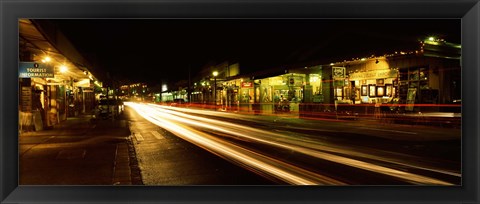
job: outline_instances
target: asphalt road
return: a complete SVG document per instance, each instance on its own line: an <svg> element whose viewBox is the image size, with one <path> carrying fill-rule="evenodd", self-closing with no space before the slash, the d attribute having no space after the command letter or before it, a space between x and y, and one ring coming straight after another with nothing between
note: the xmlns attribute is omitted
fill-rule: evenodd
<svg viewBox="0 0 480 204"><path fill-rule="evenodd" d="M250 171L237 166L210 152L182 139L160 127L148 121L130 108L126 108L125 114L129 117L130 130L133 138L136 155L142 178L143 184L148 185L248 185L271 185L276 183L269 180Z"/></svg>
<svg viewBox="0 0 480 204"><path fill-rule="evenodd" d="M151 185L216 185L233 184L238 185L247 184L342 185L461 185L461 155L460 130L419 126L387 124L367 121L305 120L296 118L277 116L262 116L161 106L151 104L127 103L127 112L130 116L130 126L133 137L144 184Z"/></svg>

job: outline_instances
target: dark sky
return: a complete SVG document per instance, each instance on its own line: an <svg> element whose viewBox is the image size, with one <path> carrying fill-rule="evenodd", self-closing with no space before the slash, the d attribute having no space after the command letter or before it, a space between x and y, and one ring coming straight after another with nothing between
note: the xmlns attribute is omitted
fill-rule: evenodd
<svg viewBox="0 0 480 204"><path fill-rule="evenodd" d="M66 19L54 21L80 52L95 63L96 67L109 72L112 76L128 78L135 81L156 82L162 78L172 81L188 78L188 68L190 67L193 75L204 65L210 61L220 62L226 59L240 63L242 73L296 63L317 60L333 61L335 59L351 59L351 57L365 57L374 54L381 55L392 51L413 48L418 45L418 40L431 35L440 36L450 42L460 43L461 35L461 20L420 20L416 19L406 20L334 20L318 19L314 20L256 19L156 19Z"/></svg>

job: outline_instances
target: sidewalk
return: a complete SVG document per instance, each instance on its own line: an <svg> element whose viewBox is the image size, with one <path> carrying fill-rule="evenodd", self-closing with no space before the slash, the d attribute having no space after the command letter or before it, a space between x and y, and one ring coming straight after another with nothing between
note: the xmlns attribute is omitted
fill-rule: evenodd
<svg viewBox="0 0 480 204"><path fill-rule="evenodd" d="M69 118L54 127L53 129L33 132L24 132L19 134L19 185L128 185L132 184L132 172L130 167L132 151L129 147L130 141L130 132L128 128L128 123L125 119L121 118L117 120L98 120L92 123L90 115L83 115L73 118Z"/></svg>

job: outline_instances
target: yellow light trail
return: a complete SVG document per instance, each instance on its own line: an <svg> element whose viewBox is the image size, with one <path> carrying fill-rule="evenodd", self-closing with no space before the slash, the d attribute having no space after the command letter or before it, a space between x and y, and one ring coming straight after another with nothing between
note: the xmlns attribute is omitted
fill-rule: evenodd
<svg viewBox="0 0 480 204"><path fill-rule="evenodd" d="M410 167L450 174L455 176L459 175L445 171L432 169L405 164L391 159L386 159L373 155L346 150L338 148L328 147L316 141L309 140L295 139L288 135L279 134L250 127L212 119L187 114L175 111L175 108L168 107L169 111L162 106L143 104L125 103L133 108L149 121L162 127L181 137L206 149L222 156L228 155L229 158L241 163L249 166L280 179L293 184L315 184L315 182L306 179L312 177L313 172L306 173L298 168L264 155L247 150L227 141L187 127L185 125L190 125L205 128L250 140L255 142L298 152L307 155L337 163L395 177L408 182L416 184L441 185L454 185L447 182L386 167L353 159L328 153L327 152L341 153L347 155L353 155L398 164L405 165ZM316 177L322 178L322 182L332 182L323 176L316 174ZM199 110L188 110L201 115L203 112ZM274 166L267 165L268 161L276 161ZM303 174L292 176L297 172L303 172ZM282 166L283 171L274 167ZM258 158L262 158L263 163L259 163ZM288 169L290 173L286 173L285 169ZM305 179L300 177L308 175ZM178 122L184 124L179 126ZM176 121L176 123L167 120Z"/></svg>
<svg viewBox="0 0 480 204"><path fill-rule="evenodd" d="M250 151L246 149L224 141L188 127L171 122L161 117L150 108L137 104L127 103L127 105L133 108L141 115L151 122L171 132L180 137L197 145L222 156L233 160L242 164L260 171L264 173L275 177L289 183L299 185L307 185L330 184L341 185L345 183L312 172L306 171L294 166L266 156Z"/></svg>

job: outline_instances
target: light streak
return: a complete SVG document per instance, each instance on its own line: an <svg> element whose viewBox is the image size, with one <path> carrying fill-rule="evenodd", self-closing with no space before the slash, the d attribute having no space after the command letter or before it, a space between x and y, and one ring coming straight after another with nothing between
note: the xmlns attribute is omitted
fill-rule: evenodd
<svg viewBox="0 0 480 204"><path fill-rule="evenodd" d="M345 155L353 155L406 166L456 176L461 176L455 173L407 164L391 159L387 159L373 155L331 147L328 147L317 141L300 139L279 133L275 133L246 126L213 119L196 116L176 111L177 110L186 110L155 105L142 105L130 103L125 103L133 108L149 121L162 127L182 138L200 146L221 156L226 157L249 167L254 168L268 174L292 184L306 184L310 185L318 182L311 178L314 177L322 178L319 182L323 184L342 183L315 173L302 170L299 168L264 155L258 152L254 152L238 146L233 143L193 129L186 126L187 125L204 128L264 144L270 145L279 148L295 151L307 155L337 163L365 170L395 177L408 182L417 184L442 185L453 185L451 183L428 177L394 169L329 153L341 153ZM226 113L197 110L188 109L188 112L199 114L214 115L226 115ZM268 164L273 161L275 164Z"/></svg>
<svg viewBox="0 0 480 204"><path fill-rule="evenodd" d="M333 184L340 185L345 183L314 173L302 170L292 165L265 156L242 148L233 144L226 144L218 139L214 139L210 136L199 131L169 121L156 115L159 114L141 105L136 105L129 103L127 105L133 108L141 115L151 122L169 131L182 138L208 150L216 153L240 163L261 171L291 184L304 185Z"/></svg>

